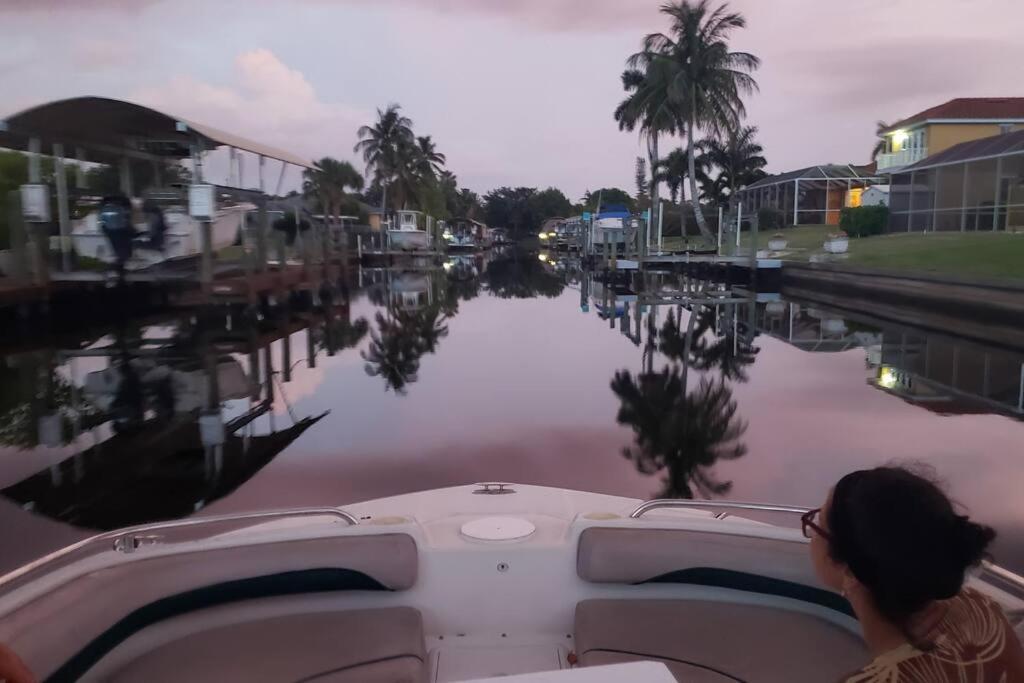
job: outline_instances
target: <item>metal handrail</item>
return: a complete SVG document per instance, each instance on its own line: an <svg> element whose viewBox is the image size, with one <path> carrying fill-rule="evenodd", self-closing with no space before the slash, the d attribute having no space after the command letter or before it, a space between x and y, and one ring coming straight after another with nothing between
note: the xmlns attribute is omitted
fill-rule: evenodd
<svg viewBox="0 0 1024 683"><path fill-rule="evenodd" d="M981 567L981 576L986 579L986 583L995 584L997 587L1004 586L1017 598L1024 600L1024 577L989 561L983 561Z"/></svg>
<svg viewBox="0 0 1024 683"><path fill-rule="evenodd" d="M812 508L761 503L720 501L702 501L682 499L657 499L644 502L631 512L630 518L637 519L650 511L665 508L713 508L736 509L776 512L781 512L801 515L806 513ZM721 518L728 513L721 513L715 517Z"/></svg>
<svg viewBox="0 0 1024 683"><path fill-rule="evenodd" d="M341 519L349 525L358 525L359 521L354 515L338 508L324 507L320 508L303 508L201 517L139 525L102 533L82 540L46 555L0 577L0 593L4 593L32 580L35 575L54 570L98 553L111 550L130 553L142 546L160 543L163 538L153 532L205 527L232 522L259 522L315 516L329 516Z"/></svg>

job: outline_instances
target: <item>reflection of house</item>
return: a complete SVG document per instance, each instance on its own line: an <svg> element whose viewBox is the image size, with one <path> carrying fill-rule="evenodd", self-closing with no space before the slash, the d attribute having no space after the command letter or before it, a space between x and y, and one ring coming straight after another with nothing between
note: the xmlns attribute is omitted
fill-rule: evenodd
<svg viewBox="0 0 1024 683"><path fill-rule="evenodd" d="M785 221L791 225L812 224L838 225L842 207L861 205L862 191L879 182L872 166L837 165L826 164L766 177L738 192L744 214L751 215L766 207L773 208L782 212Z"/></svg>
<svg viewBox="0 0 1024 683"><path fill-rule="evenodd" d="M1014 230L1024 228L1024 129L1019 131L960 143L892 174L889 230L893 232L930 231Z"/></svg>
<svg viewBox="0 0 1024 683"><path fill-rule="evenodd" d="M891 173L916 163L931 155L935 155L961 143L1017 130L1024 130L1024 98L957 98L897 122L880 133L886 145L883 153L877 159L879 172Z"/></svg>
<svg viewBox="0 0 1024 683"><path fill-rule="evenodd" d="M766 303L758 312L758 327L761 332L807 352L824 353L839 352L861 347L870 347L878 343L878 333L852 330L850 324L836 314L823 310L798 304L778 301Z"/></svg>
<svg viewBox="0 0 1024 683"><path fill-rule="evenodd" d="M1024 419L1024 358L1001 351L988 350L971 344L931 337L885 332L883 336L880 356L871 365L876 372L869 383L908 402L942 414L997 413Z"/></svg>

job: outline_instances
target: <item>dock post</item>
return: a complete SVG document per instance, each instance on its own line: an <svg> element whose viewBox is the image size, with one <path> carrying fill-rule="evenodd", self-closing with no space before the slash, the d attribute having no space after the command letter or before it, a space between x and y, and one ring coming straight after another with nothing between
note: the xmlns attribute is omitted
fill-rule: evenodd
<svg viewBox="0 0 1024 683"><path fill-rule="evenodd" d="M307 327L306 331L307 333L307 367L311 369L316 369L316 346L314 337L312 327Z"/></svg>
<svg viewBox="0 0 1024 683"><path fill-rule="evenodd" d="M740 246L740 241L742 225L742 221L743 209L742 204L739 204L738 207L736 227L736 236L735 245L738 249Z"/></svg>
<svg viewBox="0 0 1024 683"><path fill-rule="evenodd" d="M212 231L212 225L210 221L205 219L200 221L201 243L202 251L200 269L200 282L203 293L208 295L212 286L213 276L213 254Z"/></svg>
<svg viewBox="0 0 1024 683"><path fill-rule="evenodd" d="M617 270L617 253L618 243L614 241L611 245L611 252L610 267L612 271ZM625 251L625 244L624 249Z"/></svg>
<svg viewBox="0 0 1024 683"><path fill-rule="evenodd" d="M256 246L256 259L259 272L265 273L268 267L268 260L269 256L268 241L270 226L269 219L269 215L266 204L265 196L258 207L258 220Z"/></svg>
<svg viewBox="0 0 1024 683"><path fill-rule="evenodd" d="M282 381L288 384L291 380L291 357L290 336L287 330L287 318L285 322L286 327L285 332L281 340L282 350Z"/></svg>
<svg viewBox="0 0 1024 683"><path fill-rule="evenodd" d="M720 205L718 208L718 221L717 244L717 255L721 256L722 239L724 215L724 207Z"/></svg>
<svg viewBox="0 0 1024 683"><path fill-rule="evenodd" d="M52 149L54 160L54 170L57 195L57 205L60 241L61 261L61 268L63 272L71 271L70 236L70 221L68 192L64 161L64 149L62 144L54 142Z"/></svg>
<svg viewBox="0 0 1024 683"><path fill-rule="evenodd" d="M30 243L24 219L22 214L20 193L15 190L8 193L9 204L8 221L12 254L12 268L9 274L12 279L28 279L28 265L30 261L28 247Z"/></svg>
<svg viewBox="0 0 1024 683"><path fill-rule="evenodd" d="M362 258L362 251L363 253L362 244L362 235L356 234L357 257L360 261Z"/></svg>

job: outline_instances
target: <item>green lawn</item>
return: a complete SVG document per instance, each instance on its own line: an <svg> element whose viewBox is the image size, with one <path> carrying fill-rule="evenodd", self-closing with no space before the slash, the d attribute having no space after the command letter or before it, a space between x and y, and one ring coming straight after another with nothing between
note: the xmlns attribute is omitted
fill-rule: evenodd
<svg viewBox="0 0 1024 683"><path fill-rule="evenodd" d="M851 239L848 257L836 262L882 269L902 270L936 274L948 274L969 277L1024 280L1024 234L979 232L981 233L961 233L897 234ZM788 241L787 253L782 259L807 261L812 255L823 253L822 244L829 233L839 231L836 226L801 226L781 231ZM764 249L771 234L758 234L759 248ZM742 239L749 242L749 234L744 234Z"/></svg>

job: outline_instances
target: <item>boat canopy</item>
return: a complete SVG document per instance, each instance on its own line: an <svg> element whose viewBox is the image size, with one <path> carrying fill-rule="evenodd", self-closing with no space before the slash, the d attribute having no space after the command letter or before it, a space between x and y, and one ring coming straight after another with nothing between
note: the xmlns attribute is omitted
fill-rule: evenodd
<svg viewBox="0 0 1024 683"><path fill-rule="evenodd" d="M30 140L38 138L46 150L56 142L88 150L88 161L110 164L118 163L123 156L185 158L191 157L193 144L204 150L227 146L303 168L310 168L310 162L297 155L203 124L127 101L98 97L79 97L46 103L14 114L0 121L0 147L29 152Z"/></svg>

